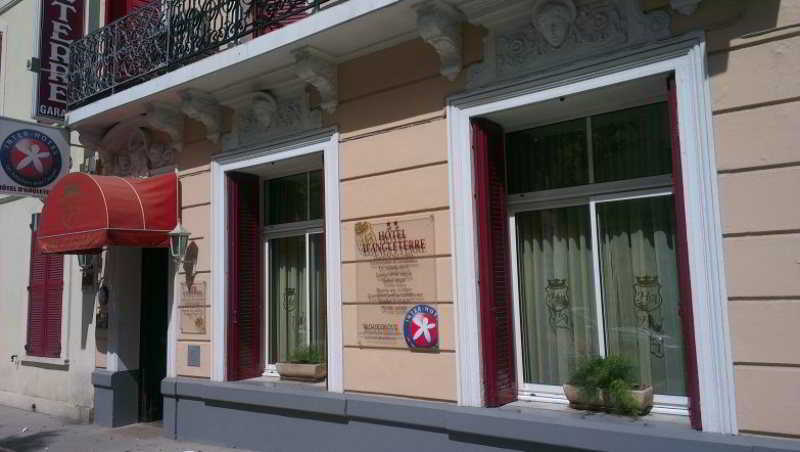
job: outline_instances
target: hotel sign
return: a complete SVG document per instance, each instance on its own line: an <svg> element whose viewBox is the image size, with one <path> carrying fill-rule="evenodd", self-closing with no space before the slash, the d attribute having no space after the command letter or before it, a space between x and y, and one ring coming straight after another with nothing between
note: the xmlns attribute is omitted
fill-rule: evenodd
<svg viewBox="0 0 800 452"><path fill-rule="evenodd" d="M360 222L356 224L355 230L356 238L357 274L356 301L387 304L405 304L432 301L436 296L436 263L434 257L434 223L433 216L419 219L381 223Z"/></svg>
<svg viewBox="0 0 800 452"><path fill-rule="evenodd" d="M64 129L46 126L0 117L0 194L20 196L46 197L53 186L68 172L71 165L69 146Z"/></svg>
<svg viewBox="0 0 800 452"><path fill-rule="evenodd" d="M83 36L84 22L84 0L40 0L40 11L39 59L41 66L38 73L37 92L34 117L41 120L55 122L64 122L67 105L67 92L70 50L70 44Z"/></svg>

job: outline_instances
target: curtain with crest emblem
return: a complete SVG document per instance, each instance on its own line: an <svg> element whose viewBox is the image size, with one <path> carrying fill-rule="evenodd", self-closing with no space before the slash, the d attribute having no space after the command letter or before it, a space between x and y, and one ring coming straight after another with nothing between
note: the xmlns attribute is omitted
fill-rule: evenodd
<svg viewBox="0 0 800 452"><path fill-rule="evenodd" d="M676 253L676 238L673 196L660 196L602 203L597 204L598 234L603 294L606 314L608 355L624 355L636 364L641 384L652 384L656 394L686 396L683 345L679 312L679 292Z"/></svg>
<svg viewBox="0 0 800 452"><path fill-rule="evenodd" d="M597 341L598 335L592 275L593 271L589 211L586 206L529 211L517 215L517 244L523 366L523 379L528 383L559 385L565 383L581 358L599 353Z"/></svg>

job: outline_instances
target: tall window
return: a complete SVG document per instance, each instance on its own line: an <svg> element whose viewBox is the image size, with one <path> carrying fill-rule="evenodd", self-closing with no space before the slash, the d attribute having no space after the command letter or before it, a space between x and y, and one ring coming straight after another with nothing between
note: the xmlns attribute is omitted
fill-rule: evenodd
<svg viewBox="0 0 800 452"><path fill-rule="evenodd" d="M37 242L37 229L39 214L35 214L32 219L31 227L32 231L31 236L29 289L26 354L30 356L56 358L60 357L61 349L62 299L63 287L64 259L62 255L43 254Z"/></svg>
<svg viewBox="0 0 800 452"><path fill-rule="evenodd" d="M515 304L518 315L517 341L522 392L532 396L557 397L579 360L594 355L621 355L629 358L636 366L641 383L654 385L657 404L686 405L686 394L684 346L681 334L674 203L672 193L671 147L667 104L657 103L515 132L507 135L507 167L512 240L516 243Z"/></svg>
<svg viewBox="0 0 800 452"><path fill-rule="evenodd" d="M323 185L323 170L317 170L269 180L264 183L264 195L265 236L267 252L268 346L268 370L277 362L287 360L299 347L308 346L319 348L326 356L326 305Z"/></svg>

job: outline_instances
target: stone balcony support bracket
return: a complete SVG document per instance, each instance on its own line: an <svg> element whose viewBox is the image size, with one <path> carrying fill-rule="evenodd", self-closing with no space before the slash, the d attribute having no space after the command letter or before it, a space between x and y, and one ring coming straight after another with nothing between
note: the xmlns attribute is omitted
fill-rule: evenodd
<svg viewBox="0 0 800 452"><path fill-rule="evenodd" d="M206 136L208 140L214 143L219 143L223 117L222 107L217 100L211 94L195 89L187 89L180 92L181 102L181 111L189 117L202 123L206 128Z"/></svg>
<svg viewBox="0 0 800 452"><path fill-rule="evenodd" d="M294 69L296 74L299 78L315 87L318 91L321 97L321 107L328 113L333 113L336 109L338 105L338 68L333 58L323 52L311 47L304 47L293 51L295 62Z"/></svg>
<svg viewBox="0 0 800 452"><path fill-rule="evenodd" d="M440 71L443 76L452 81L459 75L463 67L462 56L463 43L462 26L466 21L464 14L454 7L440 0L430 0L416 5L418 31L422 39L434 48L439 55L441 62L441 67Z"/></svg>
<svg viewBox="0 0 800 452"><path fill-rule="evenodd" d="M171 147L179 153L183 147L184 119L183 115L179 109L171 104L161 103L153 103L148 106L145 118L146 125L152 129L166 133L170 137L171 143Z"/></svg>

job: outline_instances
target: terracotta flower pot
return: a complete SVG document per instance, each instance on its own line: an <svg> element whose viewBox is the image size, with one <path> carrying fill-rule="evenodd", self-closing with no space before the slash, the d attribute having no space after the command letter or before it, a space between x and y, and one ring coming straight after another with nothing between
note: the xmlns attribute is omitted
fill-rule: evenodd
<svg viewBox="0 0 800 452"><path fill-rule="evenodd" d="M632 388L630 392L637 404L637 415L645 415L651 411L653 404L653 387L650 385L637 385ZM603 398L607 402L610 398L608 394L603 394Z"/></svg>
<svg viewBox="0 0 800 452"><path fill-rule="evenodd" d="M593 397L585 395L576 385L564 384L563 389L566 396L569 401L569 406L574 409L583 410L599 411L603 409L605 405L603 395L599 390Z"/></svg>
<svg viewBox="0 0 800 452"><path fill-rule="evenodd" d="M631 390L631 393L636 401L639 407L639 414L647 414L651 409L653 405L653 387L650 385L645 385L643 386L638 386Z"/></svg>
<svg viewBox="0 0 800 452"><path fill-rule="evenodd" d="M277 363L277 370L282 380L286 380L310 382L316 382L321 381L327 377L327 368L326 364L309 364L287 363Z"/></svg>

